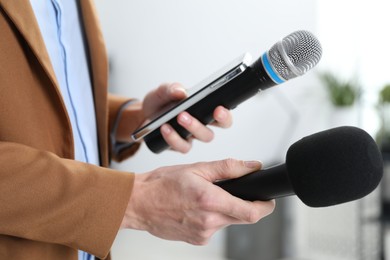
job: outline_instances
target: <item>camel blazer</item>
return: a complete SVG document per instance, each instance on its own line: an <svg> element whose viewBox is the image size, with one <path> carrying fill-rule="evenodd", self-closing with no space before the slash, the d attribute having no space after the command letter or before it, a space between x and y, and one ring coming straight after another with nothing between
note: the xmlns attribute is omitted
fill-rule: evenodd
<svg viewBox="0 0 390 260"><path fill-rule="evenodd" d="M81 249L101 258L107 257L122 220L132 189L134 175L105 168L109 165L110 157L126 158L136 151L137 146L131 148L118 155L110 155L109 131L111 123L121 105L128 100L107 94L108 69L106 54L101 32L96 19L96 11L91 0L79 0L85 31L88 49L96 115L101 167L75 161L71 125L61 96L56 78L29 0L0 0L0 259L77 259L77 250ZM140 118L135 112L133 123L135 129L140 123Z"/></svg>

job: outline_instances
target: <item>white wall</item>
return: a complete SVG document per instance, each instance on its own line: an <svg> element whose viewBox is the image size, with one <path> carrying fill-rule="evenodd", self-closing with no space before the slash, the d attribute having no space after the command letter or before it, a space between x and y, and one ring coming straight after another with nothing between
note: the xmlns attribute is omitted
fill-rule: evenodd
<svg viewBox="0 0 390 260"><path fill-rule="evenodd" d="M316 33L317 27L316 10L316 2L311 0L289 0L269 1L247 0L236 1L230 0L196 0L191 1L173 0L111 1L96 0L100 15L112 67L111 87L113 92L142 99L145 94L162 82L178 81L190 87L244 52L249 52L256 58L269 48L279 39L296 30L305 29ZM319 130L326 127L327 114L322 101L326 98L323 89L318 86L316 75L312 72L303 77L262 93L238 107L233 113L235 121L233 127L227 130L216 129L216 139L210 144L195 143L192 151L187 156L167 151L157 155L152 153L144 146L136 156L126 162L114 167L130 171L145 172L160 166L232 157L240 159L256 159L268 164L284 160L285 152L289 145L300 137ZM208 246L200 248L184 245L180 243L163 241L132 231L121 231L114 246L114 256L126 259L134 255L141 259L173 259L182 250L190 250L192 258L199 259L200 255L216 259L223 254L223 231L217 234ZM148 247L149 242L157 246L153 249ZM318 113L324 113L324 117L318 117Z"/></svg>
<svg viewBox="0 0 390 260"><path fill-rule="evenodd" d="M363 128L375 137L378 127L378 114L375 107L378 99L378 92L385 84L390 82L390 76L388 62L390 55L389 49L390 43L390 36L388 32L388 11L390 7L390 2L382 0L353 0L340 1L318 0L317 22L318 30L324 50L324 55L319 67L323 70L329 70L345 80L355 78L360 82L362 89L362 97L360 103L360 107L355 109L355 114L360 118L353 120L355 124ZM300 206L296 216L298 232L298 252L300 256L315 260L328 259L340 260L379 259L380 253L379 249L380 229L378 223L372 220L378 218L380 207L378 198L380 190L377 190L362 200L329 208L315 209ZM367 221L368 217L372 221Z"/></svg>
<svg viewBox="0 0 390 260"><path fill-rule="evenodd" d="M99 1L97 3L112 65L112 91L125 95L141 98L160 83L167 81L178 81L190 87L214 71L242 53L248 51L255 57L261 54L279 39L298 29L305 29L316 32L316 1L307 0L259 1L255 0L233 1L208 1L204 0L192 1L169 0L165 1ZM115 167L131 171L142 172L150 170L159 166L204 160L214 160L229 157L244 159L256 159L268 163L283 160L285 151L289 145L299 137L325 127L326 122L317 116L318 112L323 111L323 107L318 105L324 97L324 93L318 87L314 72L305 76L263 93L242 105L233 112L235 123L230 130L216 130L216 139L210 144L195 143L192 151L185 156L170 152L154 155L144 146L134 158ZM157 259L152 257L160 253L159 249L153 253L138 240L134 243L135 237L140 236L148 243L154 239L132 231L121 231L114 246L114 253L128 256L140 254L143 259ZM223 234L217 234L208 247L190 249L196 254L210 255L214 259L223 252ZM176 254L171 251L187 247L179 243L159 241L161 252L171 252L171 259Z"/></svg>
<svg viewBox="0 0 390 260"><path fill-rule="evenodd" d="M364 89L362 118L360 125L374 134L377 127L377 117L373 106L376 101L378 90L390 80L388 69L390 39L387 26L389 5L386 0L363 1L291 0L268 1L248 0L215 0L181 1L177 0L111 1L96 0L101 18L113 69L111 80L112 91L121 94L141 98L150 90L165 81L179 81L190 87L203 78L243 52L248 51L256 57L271 46L276 40L297 29L307 29L317 33L324 48L324 54L319 68L336 71L347 78L356 75L360 78ZM242 105L234 111L235 124L230 130L216 130L216 140L210 144L195 143L193 151L186 155L167 152L155 156L144 146L134 158L116 167L130 171L143 172L164 165L234 157L242 159L257 159L269 164L283 159L286 148L298 138L330 126L329 120L331 111L323 89L319 85L314 72L263 93ZM218 233L209 246L199 248L185 245L181 243L161 241L145 234L132 231L121 231L114 246L114 255L118 259L134 258L139 259L172 259L181 252L191 252L194 259L204 254L211 259L217 259L223 250L223 233ZM158 246L152 249L147 244L152 242ZM300 215L308 209L302 208Z"/></svg>
<svg viewBox="0 0 390 260"><path fill-rule="evenodd" d="M141 98L160 83L168 81L178 81L190 87L234 58L248 51L256 58L281 38L298 29L306 29L316 33L316 2L309 0L290 1L222 0L207 1L203 0L191 1L167 0L121 1L106 1L98 0L97 5L100 15L112 66L112 91L128 96ZM318 87L314 72L263 93L238 107L233 113L235 121L233 127L227 130L216 130L216 139L210 144L195 143L192 151L185 156L168 151L156 156L145 147L132 159L115 167L131 171L142 172L166 165L207 160L213 160L231 157L242 159L257 159L269 164L273 162L283 160L284 154L290 143L299 137L325 127L324 119L317 117L317 113L323 110L318 101L324 99L324 93ZM140 246L139 241L132 248L134 231L121 231L114 247L114 253L131 256L136 251L145 258L152 255L149 248ZM208 246L201 249L197 248L195 252L215 257L223 252L223 234L217 234ZM180 243L159 242L166 249L180 248ZM144 237L146 242L154 238ZM129 243L123 253L123 246Z"/></svg>
<svg viewBox="0 0 390 260"><path fill-rule="evenodd" d="M240 54L249 50L255 58L266 50L280 38L298 29L306 29L316 33L323 45L324 52L318 70L330 70L347 79L356 76L360 79L364 92L362 103L363 109L357 111L353 120L345 123L357 124L374 135L378 127L377 114L374 107L379 89L390 80L388 69L390 38L388 31L388 16L389 4L387 0L347 0L343 1L327 0L286 0L270 1L248 0L235 1L231 0L172 0L112 1L96 0L102 23L112 66L111 88L113 92L142 99L145 94L162 82L178 81L190 87ZM130 171L143 172L165 165L220 159L230 157L261 160L267 164L283 160L285 152L291 143L303 136L332 126L332 110L324 90L319 84L315 71L303 77L262 93L238 107L233 113L235 122L232 128L225 130L216 130L216 139L210 144L195 143L192 151L186 155L169 152L156 155L147 150L145 145L134 158L114 167ZM195 247L176 242L161 241L142 232L121 231L114 245L113 252L117 259L183 259L183 254L188 259L222 259L224 240L223 232L219 232L207 247ZM340 214L344 216L338 226L330 225L327 230L351 227L346 232L356 237L355 224L347 220L356 218L354 211L361 206L353 204L328 210L318 210L308 209L295 199L291 199L292 209L298 209L295 214L296 228L292 230L299 231L291 237L291 242L301 256L321 260L317 253L327 247L332 249L332 244L315 244L320 249L307 254L307 248L313 247L313 235L320 239L322 234L330 234L323 230L311 231L319 229L317 223L336 222ZM356 250L350 245L349 250ZM345 238L348 243L352 241Z"/></svg>
<svg viewBox="0 0 390 260"><path fill-rule="evenodd" d="M360 82L363 89L361 122L361 126L374 135L378 127L377 111L375 109L375 105L378 100L378 93L385 84L390 82L390 76L388 62L390 58L389 45L390 47L390 35L388 32L388 22L390 3L388 0L353 0L337 1L317 0L318 4L318 32L321 37L322 43L324 47L324 55L320 65L322 69L331 71L337 74L342 78L347 79L355 78Z"/></svg>
<svg viewBox="0 0 390 260"><path fill-rule="evenodd" d="M279 39L298 29L306 29L316 32L315 2L309 0L291 1L257 1L253 0L235 1L177 1L173 0L159 1L146 0L122 2L114 1L97 1L112 65L112 91L141 99L146 93L162 82L171 81L178 81L190 87L234 58L247 51L251 52L254 57L259 56ZM313 105L317 86L314 74L310 74L263 93L238 108L234 112L235 125L230 130L218 131L216 141L210 144L195 143L194 151L184 156L168 152L158 155L151 154L145 147L136 157L120 166L138 171L143 171L166 164L233 157L237 157L267 161L282 159L284 149L291 140L294 133L289 121L290 114L296 115L299 125L304 117L311 112L304 109ZM282 137L285 133L286 127L290 127L291 132Z"/></svg>

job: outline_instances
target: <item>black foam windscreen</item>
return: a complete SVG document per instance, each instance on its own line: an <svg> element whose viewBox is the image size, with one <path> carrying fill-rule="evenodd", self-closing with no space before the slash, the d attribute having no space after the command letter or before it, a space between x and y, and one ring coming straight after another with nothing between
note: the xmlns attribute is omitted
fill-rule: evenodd
<svg viewBox="0 0 390 260"><path fill-rule="evenodd" d="M286 165L290 181L297 196L307 205L313 207L321 207L330 206L358 199L363 197L371 192L378 186L383 174L383 163L381 154L375 142L371 136L363 130L355 127L343 126L320 132L303 138L292 145L289 149L286 156Z"/></svg>

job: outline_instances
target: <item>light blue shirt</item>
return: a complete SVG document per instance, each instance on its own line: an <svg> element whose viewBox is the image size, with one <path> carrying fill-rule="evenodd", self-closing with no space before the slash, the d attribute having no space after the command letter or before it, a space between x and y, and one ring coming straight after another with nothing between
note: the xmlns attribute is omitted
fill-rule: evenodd
<svg viewBox="0 0 390 260"><path fill-rule="evenodd" d="M30 0L44 40L58 81L61 92L71 123L73 133L75 154L75 159L84 162L99 165L99 160L97 138L96 122L91 81L84 38L82 22L79 13L78 3L77 0ZM85 252L79 251L79 259L88 260L94 258Z"/></svg>

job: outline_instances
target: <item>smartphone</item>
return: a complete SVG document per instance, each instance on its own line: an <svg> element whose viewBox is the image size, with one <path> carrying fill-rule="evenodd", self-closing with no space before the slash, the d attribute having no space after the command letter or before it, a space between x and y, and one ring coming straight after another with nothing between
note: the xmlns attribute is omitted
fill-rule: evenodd
<svg viewBox="0 0 390 260"><path fill-rule="evenodd" d="M159 152L166 147L159 141L160 145L153 145L151 139L147 137L152 133L158 131L161 126L166 123L177 117L178 114L190 108L221 88L222 88L245 71L250 65L252 58L249 53L245 53L228 64L218 71L208 77L190 89L188 91L188 97L181 101L173 107L163 112L152 120L149 123L135 131L131 136L134 141L138 141L144 138L148 146L153 152Z"/></svg>

